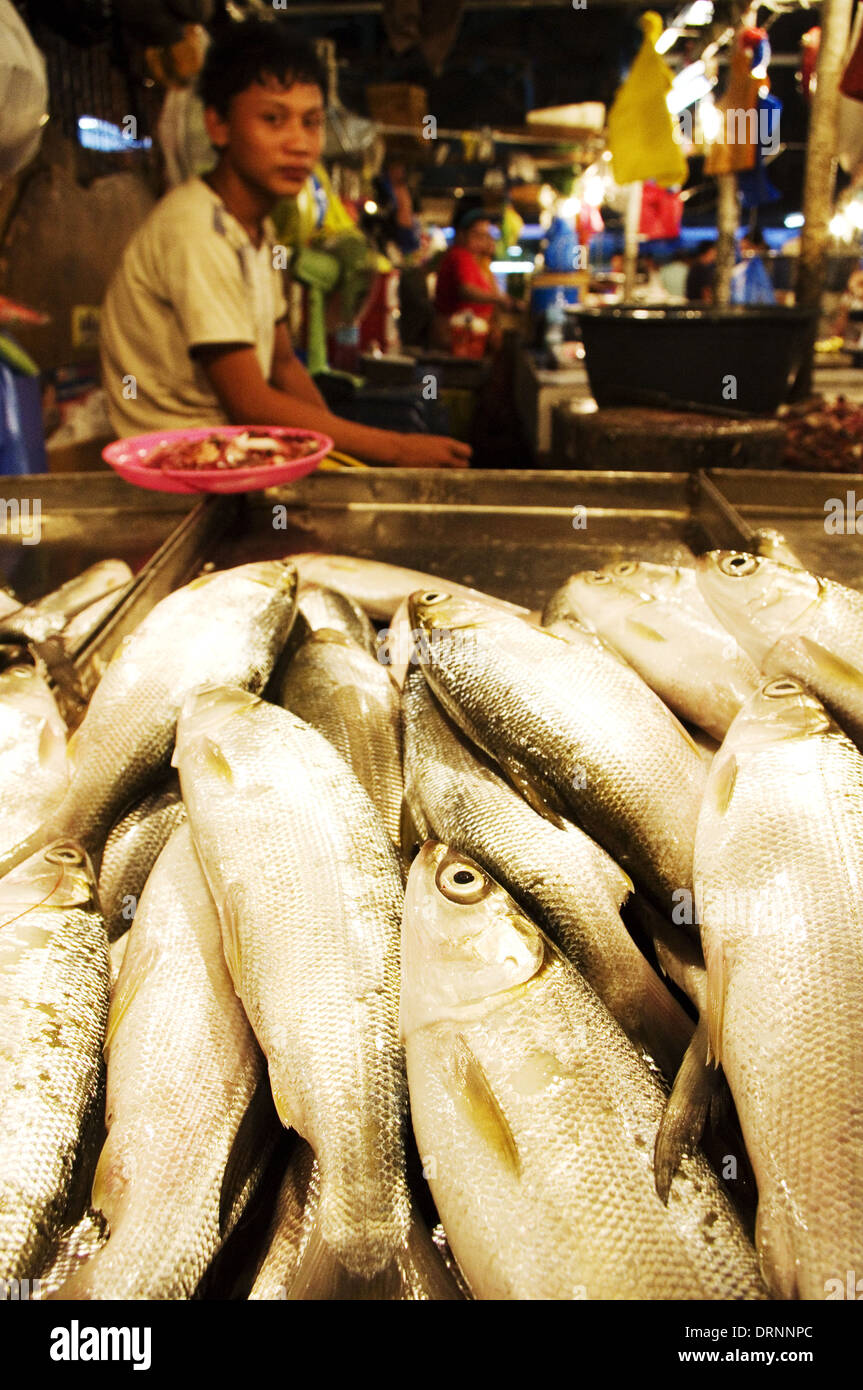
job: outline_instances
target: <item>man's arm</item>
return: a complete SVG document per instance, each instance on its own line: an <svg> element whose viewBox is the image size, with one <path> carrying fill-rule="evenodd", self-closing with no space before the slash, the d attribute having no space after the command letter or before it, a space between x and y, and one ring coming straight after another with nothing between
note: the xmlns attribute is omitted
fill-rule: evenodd
<svg viewBox="0 0 863 1390"><path fill-rule="evenodd" d="M322 409L327 410L326 403L307 370L294 353L290 337L285 321L281 320L276 325L274 346L273 365L270 380L272 386L288 395L315 405Z"/></svg>
<svg viewBox="0 0 863 1390"><path fill-rule="evenodd" d="M421 434L402 434L355 424L335 415L324 405L286 393L265 381L255 349L247 345L224 344L195 348L195 356L201 363L226 414L234 424L275 425L313 430L331 436L337 448L371 462L404 467L468 467L472 450L469 445L441 436Z"/></svg>

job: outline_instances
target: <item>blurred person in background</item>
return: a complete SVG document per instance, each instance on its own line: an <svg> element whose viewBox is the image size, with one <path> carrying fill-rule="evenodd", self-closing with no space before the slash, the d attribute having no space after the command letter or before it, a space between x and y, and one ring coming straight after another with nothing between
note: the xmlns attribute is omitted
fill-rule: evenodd
<svg viewBox="0 0 863 1390"><path fill-rule="evenodd" d="M731 278L730 304L775 305L777 301L772 281L764 260L767 244L761 230L756 228L742 235L739 245L741 259L733 269Z"/></svg>
<svg viewBox="0 0 863 1390"><path fill-rule="evenodd" d="M448 352L452 345L451 318L467 311L491 326L496 308L515 308L517 302L500 290L490 269L495 243L488 217L480 208L466 213L457 221L454 241L437 268L435 302L434 343Z"/></svg>
<svg viewBox="0 0 863 1390"><path fill-rule="evenodd" d="M714 241L705 240L700 243L695 252L686 278L686 300L709 305L713 303L716 266L717 247Z"/></svg>

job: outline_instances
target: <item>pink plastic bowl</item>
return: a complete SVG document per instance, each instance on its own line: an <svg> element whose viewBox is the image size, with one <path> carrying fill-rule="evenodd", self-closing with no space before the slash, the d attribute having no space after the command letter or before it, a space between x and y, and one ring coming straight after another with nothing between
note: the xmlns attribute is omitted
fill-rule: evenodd
<svg viewBox="0 0 863 1390"><path fill-rule="evenodd" d="M255 426L214 426L212 427L158 432L118 440L102 449L102 458L125 480L144 489L178 493L234 493L258 490L293 481L313 471L334 446L331 437L312 431L281 427ZM160 445L207 438L215 432L227 436L238 435L250 430L265 433L277 439L313 439L318 445L315 452L295 461L267 466L229 469L176 470L147 466L146 460Z"/></svg>

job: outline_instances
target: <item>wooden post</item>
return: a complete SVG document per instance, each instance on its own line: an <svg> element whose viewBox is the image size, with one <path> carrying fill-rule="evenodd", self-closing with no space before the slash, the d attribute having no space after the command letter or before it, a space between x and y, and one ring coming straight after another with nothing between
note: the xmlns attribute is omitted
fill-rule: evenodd
<svg viewBox="0 0 863 1390"><path fill-rule="evenodd" d="M637 181L630 184L626 206L624 232L624 275L623 298L624 302L632 302L636 284L640 221L642 200L642 181Z"/></svg>
<svg viewBox="0 0 863 1390"><path fill-rule="evenodd" d="M814 347L818 332L818 315L824 286L836 167L836 155L838 135L839 83L843 60L849 37L853 0L823 0L821 7L821 38L816 74L816 87L812 98L804 185L803 212L805 222L802 234L797 276L796 301L797 305L814 310L814 320L808 339L806 352L792 395L796 401L812 395Z"/></svg>
<svg viewBox="0 0 863 1390"><path fill-rule="evenodd" d="M719 233L717 249L714 302L717 307L727 307L730 302L732 272L735 264L736 250L736 237L739 216L737 175L733 172L717 175L718 195L717 224Z"/></svg>

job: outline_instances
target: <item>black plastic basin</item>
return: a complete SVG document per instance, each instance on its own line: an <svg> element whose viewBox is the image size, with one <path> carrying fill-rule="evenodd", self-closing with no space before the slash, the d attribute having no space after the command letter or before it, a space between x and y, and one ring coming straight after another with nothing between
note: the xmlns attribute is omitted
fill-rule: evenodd
<svg viewBox="0 0 863 1390"><path fill-rule="evenodd" d="M786 400L801 363L813 317L809 310L781 307L735 307L721 309L707 307L618 305L576 310L585 348L585 363L593 395L600 407L615 405L652 405L679 410L696 409L731 415L772 414Z"/></svg>

